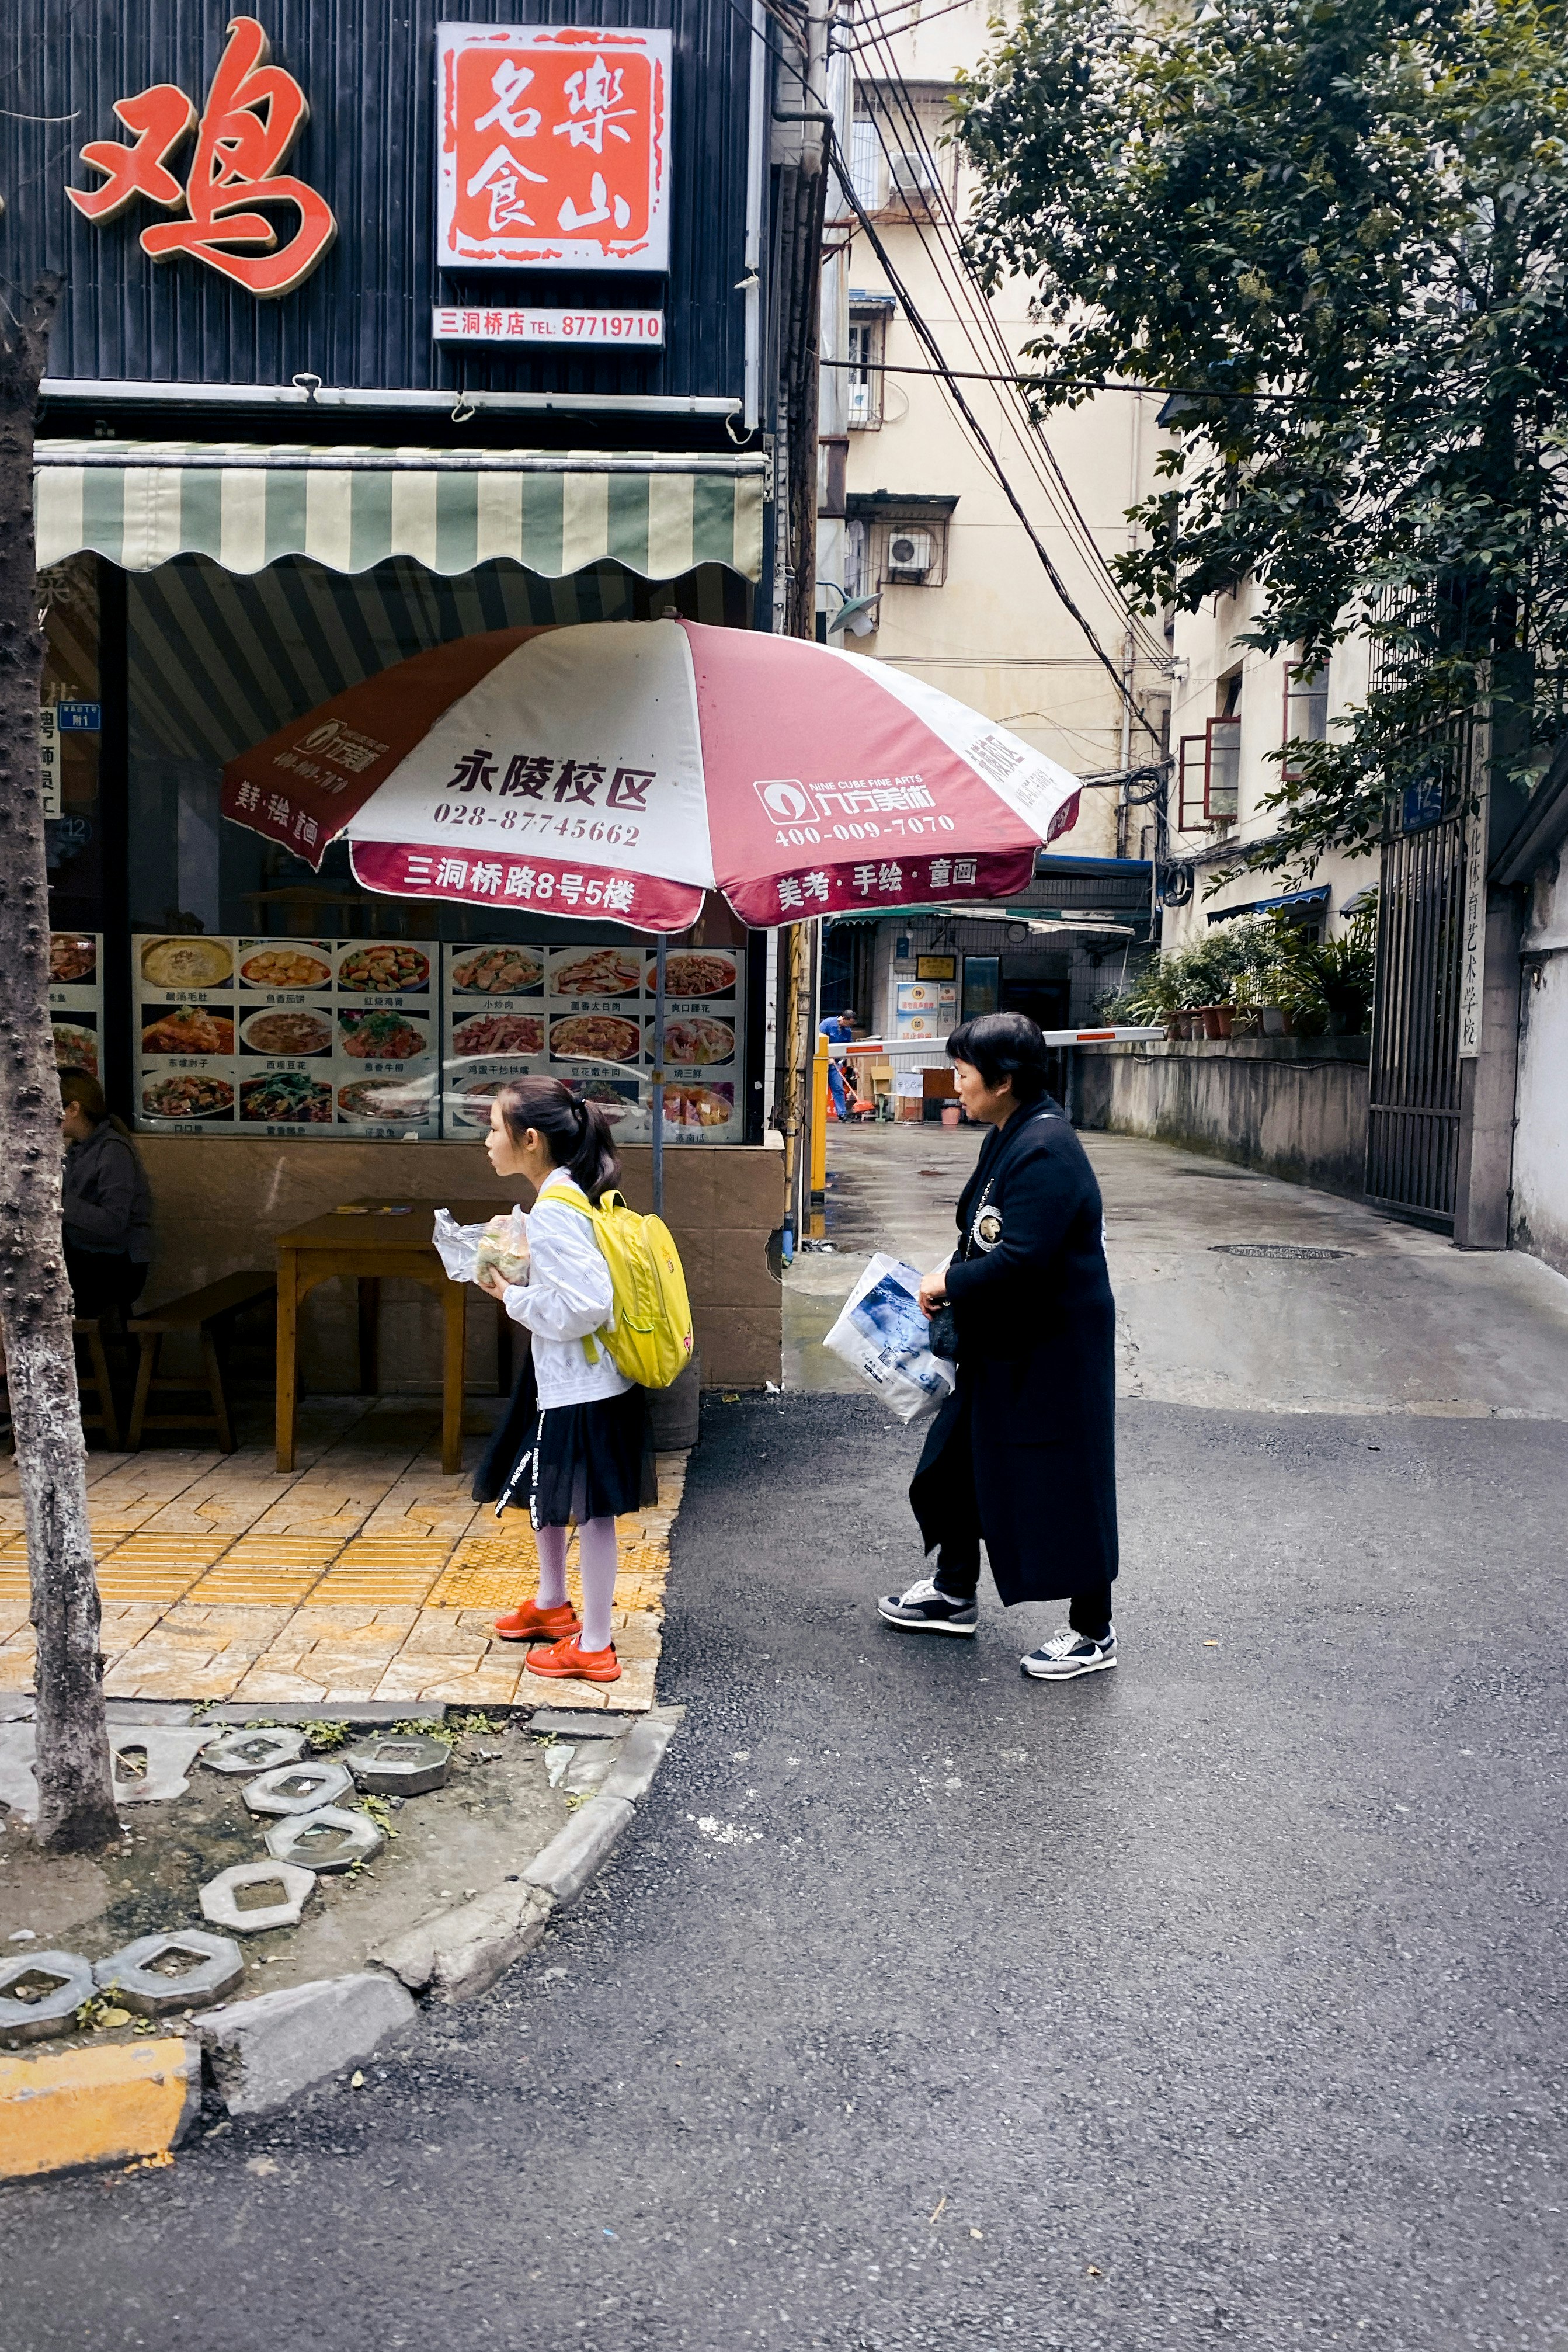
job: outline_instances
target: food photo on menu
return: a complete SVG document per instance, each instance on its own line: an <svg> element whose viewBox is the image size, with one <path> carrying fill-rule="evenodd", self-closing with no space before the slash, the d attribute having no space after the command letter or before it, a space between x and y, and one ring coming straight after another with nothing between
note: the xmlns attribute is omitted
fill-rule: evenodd
<svg viewBox="0 0 1568 2352"><path fill-rule="evenodd" d="M722 950L671 950L666 956L665 989L667 1000L735 995L737 984L737 960L735 954ZM644 982L648 994L653 995L657 984L657 960L648 958Z"/></svg>
<svg viewBox="0 0 1568 2352"><path fill-rule="evenodd" d="M323 941L267 943L243 940L240 944L239 975L243 988L277 992L322 991L329 989L332 978L331 942Z"/></svg>
<svg viewBox="0 0 1568 2352"><path fill-rule="evenodd" d="M138 939L134 951L141 984L139 1121L152 1127L223 1125L276 1134L437 1134L439 1128L434 1026L436 947L431 942L197 937Z"/></svg>
<svg viewBox="0 0 1568 2352"><path fill-rule="evenodd" d="M541 989L545 969L545 951L529 947L486 947L449 951L448 984L453 995L475 995L491 998L527 994Z"/></svg>
<svg viewBox="0 0 1568 2352"><path fill-rule="evenodd" d="M73 1071L93 1076L99 1076L99 1035L96 1024L79 1015L68 1020L54 1017L51 1023L56 1066L62 1071Z"/></svg>

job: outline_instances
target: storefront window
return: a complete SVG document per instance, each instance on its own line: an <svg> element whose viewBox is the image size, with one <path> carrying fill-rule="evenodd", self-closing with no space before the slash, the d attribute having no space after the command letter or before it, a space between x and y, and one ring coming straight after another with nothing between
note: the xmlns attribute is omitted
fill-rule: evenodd
<svg viewBox="0 0 1568 2352"><path fill-rule="evenodd" d="M98 736L65 744L65 833L50 827L57 1055L61 1066L119 1072L119 1098L143 1132L359 1139L472 1139L487 1120L490 1097L509 1076L547 1070L602 1103L622 1142L649 1141L655 997L653 945L606 924L568 919L544 928L528 912L403 899L365 890L350 875L346 844L331 845L319 871L219 813L223 767L240 752L348 688L454 636L530 625L647 616L670 605L699 618L731 622L737 583L714 565L673 584L647 582L610 562L555 582L500 562L450 579L401 558L352 576L297 558L248 576L190 556L125 579L130 929L107 919L98 889ZM745 1140L746 945L738 931L733 944L671 947L666 997L666 1142ZM95 563L86 559L78 599L61 580L51 605L49 690L61 704L90 705L98 688Z"/></svg>

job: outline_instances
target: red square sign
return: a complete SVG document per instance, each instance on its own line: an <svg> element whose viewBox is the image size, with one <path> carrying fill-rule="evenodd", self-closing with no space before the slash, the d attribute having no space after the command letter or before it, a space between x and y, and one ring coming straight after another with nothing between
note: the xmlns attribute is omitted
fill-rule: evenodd
<svg viewBox="0 0 1568 2352"><path fill-rule="evenodd" d="M448 24L438 27L438 266L443 268L514 268L663 271L668 268L668 96L673 38L669 31L550 27L501 27Z"/></svg>

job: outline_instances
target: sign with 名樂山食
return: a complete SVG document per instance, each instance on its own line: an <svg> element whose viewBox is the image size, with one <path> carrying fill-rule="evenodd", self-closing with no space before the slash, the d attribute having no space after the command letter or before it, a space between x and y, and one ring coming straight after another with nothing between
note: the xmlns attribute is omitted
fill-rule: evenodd
<svg viewBox="0 0 1568 2352"><path fill-rule="evenodd" d="M668 267L670 32L646 29L444 24L438 27L437 264L443 270L491 268L664 272Z"/></svg>

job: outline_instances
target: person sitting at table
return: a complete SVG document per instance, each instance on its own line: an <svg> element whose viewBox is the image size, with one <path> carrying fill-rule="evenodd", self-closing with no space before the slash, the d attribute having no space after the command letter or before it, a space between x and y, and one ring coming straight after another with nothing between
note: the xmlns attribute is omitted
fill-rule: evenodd
<svg viewBox="0 0 1568 2352"><path fill-rule="evenodd" d="M151 1192L145 1171L127 1128L110 1113L98 1078L68 1070L59 1076L65 1154L62 1179L62 1223L65 1263L78 1318L93 1318L113 1310L127 1316L146 1284L153 1254Z"/></svg>

